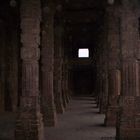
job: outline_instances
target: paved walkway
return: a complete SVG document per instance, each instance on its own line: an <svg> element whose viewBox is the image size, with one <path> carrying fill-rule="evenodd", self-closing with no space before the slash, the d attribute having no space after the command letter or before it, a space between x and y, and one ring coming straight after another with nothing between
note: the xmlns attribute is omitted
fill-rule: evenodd
<svg viewBox="0 0 140 140"><path fill-rule="evenodd" d="M45 136L46 140L115 140L115 128L110 127L106 127L103 125L105 116L100 114L98 108L96 108L96 104L93 97L75 97L71 102L68 107L66 111L63 115L59 115L58 118L58 123L55 128L45 128Z"/></svg>
<svg viewBox="0 0 140 140"><path fill-rule="evenodd" d="M66 111L63 115L58 115L58 123L56 127L52 128L45 128L44 133L45 131L45 140L116 140L113 138L115 135L115 128L107 127L103 126L104 119L104 115L99 114L98 112L99 112L98 108L96 108L96 104L93 97L75 97L70 103ZM0 140L14 140L15 120L15 115L14 115L10 113L7 113L3 115L0 115Z"/></svg>

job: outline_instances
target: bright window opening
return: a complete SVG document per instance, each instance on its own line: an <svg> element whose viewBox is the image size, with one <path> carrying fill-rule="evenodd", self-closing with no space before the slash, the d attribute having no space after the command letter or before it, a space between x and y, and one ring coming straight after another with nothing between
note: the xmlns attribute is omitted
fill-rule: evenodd
<svg viewBox="0 0 140 140"><path fill-rule="evenodd" d="M89 49L85 48L86 49L79 49L78 52L78 57L81 58L89 58Z"/></svg>

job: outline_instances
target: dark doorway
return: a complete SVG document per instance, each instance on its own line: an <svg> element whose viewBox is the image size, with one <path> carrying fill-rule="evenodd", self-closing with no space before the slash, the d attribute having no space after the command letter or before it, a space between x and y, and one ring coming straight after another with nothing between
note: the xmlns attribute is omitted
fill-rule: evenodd
<svg viewBox="0 0 140 140"><path fill-rule="evenodd" d="M77 68L72 71L72 79L71 83L73 88L73 91L74 95L89 95L93 93L94 88L93 84L94 86L94 73L92 68L91 68L79 67L81 68Z"/></svg>

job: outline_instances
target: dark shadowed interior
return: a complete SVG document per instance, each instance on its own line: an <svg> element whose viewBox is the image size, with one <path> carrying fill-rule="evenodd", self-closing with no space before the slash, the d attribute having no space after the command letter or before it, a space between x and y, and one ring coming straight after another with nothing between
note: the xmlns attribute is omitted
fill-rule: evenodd
<svg viewBox="0 0 140 140"><path fill-rule="evenodd" d="M140 0L0 0L0 140L140 140L140 44Z"/></svg>

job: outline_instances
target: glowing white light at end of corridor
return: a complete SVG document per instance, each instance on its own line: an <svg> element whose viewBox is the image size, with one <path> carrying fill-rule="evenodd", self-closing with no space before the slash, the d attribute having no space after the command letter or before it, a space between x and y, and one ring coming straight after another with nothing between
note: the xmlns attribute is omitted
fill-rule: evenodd
<svg viewBox="0 0 140 140"><path fill-rule="evenodd" d="M88 58L89 56L89 49L79 49L78 52L78 57L81 58Z"/></svg>

